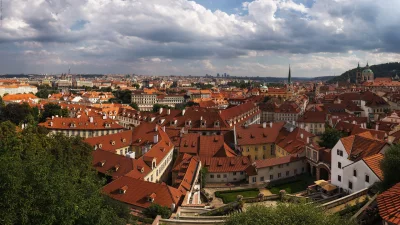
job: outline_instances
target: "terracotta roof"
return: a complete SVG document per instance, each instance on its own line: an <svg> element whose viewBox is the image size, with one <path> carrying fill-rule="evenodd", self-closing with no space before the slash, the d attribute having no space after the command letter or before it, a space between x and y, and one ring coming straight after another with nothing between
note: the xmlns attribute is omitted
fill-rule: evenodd
<svg viewBox="0 0 400 225"><path fill-rule="evenodd" d="M30 93L26 94L9 94L5 96L4 96L1 98L5 101L10 101L23 100L34 99L38 99L38 97Z"/></svg>
<svg viewBox="0 0 400 225"><path fill-rule="evenodd" d="M238 145L242 146L245 145L253 145L260 144L273 143L275 142L280 130L281 130L285 123L286 122L277 122L277 123L255 124L245 127L244 126L236 127L237 139ZM264 127L265 124L265 129Z"/></svg>
<svg viewBox="0 0 400 225"><path fill-rule="evenodd" d="M96 150L92 152L93 159L92 160L92 166L99 172L105 174L110 174L113 178L114 179L118 178L126 174L134 169L135 162L134 164L135 159L134 159L103 150Z"/></svg>
<svg viewBox="0 0 400 225"><path fill-rule="evenodd" d="M354 135L358 134L368 132L375 138L377 138L381 140L384 140L386 136L386 132L378 130L371 129L367 129L357 126L352 130L351 135Z"/></svg>
<svg viewBox="0 0 400 225"><path fill-rule="evenodd" d="M199 164L200 159L196 156L192 156L187 154L181 154L176 161L180 163L175 163L175 164L172 171L177 173L176 179L173 182L173 186L177 188L182 192L185 193L185 192L190 190L196 175L196 170Z"/></svg>
<svg viewBox="0 0 400 225"><path fill-rule="evenodd" d="M353 135L346 137L340 139L346 151L349 156L349 159L354 162L372 155L379 153L386 144L384 141L374 138L370 132L366 132L355 135Z"/></svg>
<svg viewBox="0 0 400 225"><path fill-rule="evenodd" d="M129 131L125 131L113 134L95 137L90 138L86 138L84 141L96 148L108 151L115 152L116 149L120 149L121 148L130 146L132 143L132 130L127 130Z"/></svg>
<svg viewBox="0 0 400 225"><path fill-rule="evenodd" d="M46 122L40 123L39 122L39 126L45 127L49 129L64 130L109 130L124 129L124 127L118 124L118 122L108 117L104 119L98 116L94 117L92 121L91 121L90 117L83 115L79 118L66 118L56 117L52 119L47 119Z"/></svg>
<svg viewBox="0 0 400 225"><path fill-rule="evenodd" d="M182 153L186 153L203 157L232 157L236 156L235 150L233 150L225 143L223 135L219 135L203 136L197 133L190 133L184 135L181 139L180 147L179 152Z"/></svg>
<svg viewBox="0 0 400 225"><path fill-rule="evenodd" d="M299 157L291 155L288 155L288 156L273 158L268 159L256 160L255 163L257 169L274 166L299 161L304 159L304 157Z"/></svg>
<svg viewBox="0 0 400 225"><path fill-rule="evenodd" d="M314 135L307 131L298 127L294 128L295 129L291 132L284 127L284 128L281 129L277 138L276 144L290 154L299 154L303 152L307 143L307 137L310 138L314 136Z"/></svg>
<svg viewBox="0 0 400 225"><path fill-rule="evenodd" d="M177 207L181 200L182 194L178 189L168 186L165 184L153 183L145 181L132 178L130 177L124 176L110 183L103 187L102 192L114 199L125 203L143 208L147 208L153 203L170 208L173 202ZM149 197L154 197L153 202L149 201Z"/></svg>
<svg viewBox="0 0 400 225"><path fill-rule="evenodd" d="M379 153L365 158L363 160L366 164L376 175L380 180L383 180L383 173L380 167L380 162L383 160L384 156L383 154Z"/></svg>
<svg viewBox="0 0 400 225"><path fill-rule="evenodd" d="M300 116L297 121L297 122L310 123L325 123L326 119L326 112L314 111L308 111L303 114L305 115Z"/></svg>
<svg viewBox="0 0 400 225"><path fill-rule="evenodd" d="M236 157L200 157L201 163L202 161L202 166L207 168L209 173L215 173L234 172L238 172L245 171L249 165L250 166L251 166L251 162L249 158L244 156L238 156Z"/></svg>
<svg viewBox="0 0 400 225"><path fill-rule="evenodd" d="M378 194L377 201L379 210L379 214L382 218L384 220L392 224L400 225L400 183L397 183L396 185L379 195Z"/></svg>

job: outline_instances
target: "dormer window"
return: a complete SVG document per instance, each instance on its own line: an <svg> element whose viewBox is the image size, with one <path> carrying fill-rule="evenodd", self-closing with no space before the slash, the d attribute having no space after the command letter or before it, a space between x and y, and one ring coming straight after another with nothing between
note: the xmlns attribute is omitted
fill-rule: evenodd
<svg viewBox="0 0 400 225"><path fill-rule="evenodd" d="M119 189L119 193L121 194L125 194L128 188L128 186L124 185L126 186L124 186Z"/></svg>
<svg viewBox="0 0 400 225"><path fill-rule="evenodd" d="M113 145L115 145L115 141L111 141L111 145L115 146Z"/></svg>
<svg viewBox="0 0 400 225"><path fill-rule="evenodd" d="M123 137L122 142L125 143L126 141L125 137L124 139Z"/></svg>
<svg viewBox="0 0 400 225"><path fill-rule="evenodd" d="M101 149L102 148L102 144L100 144L97 146Z"/></svg>
<svg viewBox="0 0 400 225"><path fill-rule="evenodd" d="M106 160L103 160L99 162L99 164L102 168L106 162Z"/></svg>
<svg viewBox="0 0 400 225"><path fill-rule="evenodd" d="M219 127L220 126L220 122L219 121L215 121L214 126L215 127Z"/></svg>

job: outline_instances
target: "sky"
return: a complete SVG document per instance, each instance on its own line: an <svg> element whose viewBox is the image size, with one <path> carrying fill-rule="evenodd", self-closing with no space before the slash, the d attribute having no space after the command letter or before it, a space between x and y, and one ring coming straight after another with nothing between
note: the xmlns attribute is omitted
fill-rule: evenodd
<svg viewBox="0 0 400 225"><path fill-rule="evenodd" d="M71 66L71 73L111 73L157 75L199 75L225 73L236 76L266 76L283 77L287 76L289 63L294 77L305 77L338 75L357 66L358 61L361 66L400 61L400 0L204 0L190 1L186 0L3 0L2 19L0 29L0 74L11 73L36 73L43 74L66 73Z"/></svg>

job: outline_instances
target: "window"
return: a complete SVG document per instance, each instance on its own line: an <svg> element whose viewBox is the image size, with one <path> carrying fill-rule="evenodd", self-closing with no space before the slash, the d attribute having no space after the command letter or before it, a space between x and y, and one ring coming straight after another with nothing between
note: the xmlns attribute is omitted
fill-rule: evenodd
<svg viewBox="0 0 400 225"><path fill-rule="evenodd" d="M273 180L273 175L270 175L270 180Z"/></svg>
<svg viewBox="0 0 400 225"><path fill-rule="evenodd" d="M260 177L260 180L261 182L264 181L264 176Z"/></svg>
<svg viewBox="0 0 400 225"><path fill-rule="evenodd" d="M263 150L266 150L268 148L265 146L263 146Z"/></svg>
<svg viewBox="0 0 400 225"><path fill-rule="evenodd" d="M353 176L356 177L357 177L357 170L354 169L353 172Z"/></svg>
<svg viewBox="0 0 400 225"><path fill-rule="evenodd" d="M302 167L302 171L303 173L305 169L303 168L305 167Z"/></svg>
<svg viewBox="0 0 400 225"><path fill-rule="evenodd" d="M297 169L294 169L294 173L296 176L297 172Z"/></svg>
<svg viewBox="0 0 400 225"><path fill-rule="evenodd" d="M341 163L342 162L338 162L338 168L341 169L342 168Z"/></svg>
<svg viewBox="0 0 400 225"><path fill-rule="evenodd" d="M286 171L286 176L289 176L290 172L291 171Z"/></svg>
<svg viewBox="0 0 400 225"><path fill-rule="evenodd" d="M210 175L210 178L214 178L214 175Z"/></svg>
<svg viewBox="0 0 400 225"><path fill-rule="evenodd" d="M218 174L217 177L218 178L222 177Z"/></svg>
<svg viewBox="0 0 400 225"><path fill-rule="evenodd" d="M255 147L255 151L258 151L258 147Z"/></svg>
<svg viewBox="0 0 400 225"><path fill-rule="evenodd" d="M353 189L353 185L351 181L350 180L348 184L349 188L349 189Z"/></svg>
<svg viewBox="0 0 400 225"><path fill-rule="evenodd" d="M253 183L257 182L256 181L256 177L253 177L252 180Z"/></svg>
<svg viewBox="0 0 400 225"><path fill-rule="evenodd" d="M337 150L337 155L342 156L343 156L343 151L341 150Z"/></svg>
<svg viewBox="0 0 400 225"><path fill-rule="evenodd" d="M225 174L222 176L225 178L227 178L227 175Z"/></svg>
<svg viewBox="0 0 400 225"><path fill-rule="evenodd" d="M281 173L278 173L278 178L282 177L281 176Z"/></svg>
<svg viewBox="0 0 400 225"><path fill-rule="evenodd" d="M236 172L233 172L233 175L236 175Z"/></svg>
<svg viewBox="0 0 400 225"><path fill-rule="evenodd" d="M342 176L338 175L338 181L341 182L341 177Z"/></svg>
<svg viewBox="0 0 400 225"><path fill-rule="evenodd" d="M247 152L249 152L250 148L248 146L247 148Z"/></svg>
<svg viewBox="0 0 400 225"><path fill-rule="evenodd" d="M242 172L241 170L240 175L243 175L243 171Z"/></svg>
<svg viewBox="0 0 400 225"><path fill-rule="evenodd" d="M369 175L365 175L365 182L369 183Z"/></svg>

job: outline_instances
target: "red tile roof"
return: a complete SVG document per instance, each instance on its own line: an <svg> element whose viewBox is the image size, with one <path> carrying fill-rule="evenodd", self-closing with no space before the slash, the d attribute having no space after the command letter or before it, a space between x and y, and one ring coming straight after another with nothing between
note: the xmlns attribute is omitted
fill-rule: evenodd
<svg viewBox="0 0 400 225"><path fill-rule="evenodd" d="M383 154L379 153L365 158L363 160L366 164L375 174L380 180L383 180L383 173L380 167L380 162L383 160L384 156Z"/></svg>
<svg viewBox="0 0 400 225"><path fill-rule="evenodd" d="M98 116L93 117L92 123L89 117L84 114L79 118L66 118L56 117L52 119L47 119L46 122L40 123L39 122L39 126L45 127L52 130L109 130L121 130L125 128L117 123L119 122L108 117L104 119Z"/></svg>
<svg viewBox="0 0 400 225"><path fill-rule="evenodd" d="M9 94L5 96L4 96L1 98L5 101L10 101L25 100L34 99L38 99L38 97L32 94L28 93L29 94Z"/></svg>
<svg viewBox="0 0 400 225"><path fill-rule="evenodd" d="M244 171L248 168L247 167L251 166L251 162L249 158L244 156L239 156L235 157L200 157L201 163L202 161L202 166L207 168L209 173L215 173L234 172L239 172Z"/></svg>
<svg viewBox="0 0 400 225"><path fill-rule="evenodd" d="M348 137L345 137L340 139L348 155L350 160L354 161L354 162L366 157L374 155L380 152L386 144L387 143L381 140L380 140L373 137L370 132L366 132L355 135L352 135Z"/></svg>
<svg viewBox="0 0 400 225"><path fill-rule="evenodd" d="M288 156L273 158L268 159L256 160L255 163L257 169L269 167L278 165L285 164L302 160L305 158L303 157L299 157L291 155L288 155Z"/></svg>
<svg viewBox="0 0 400 225"><path fill-rule="evenodd" d="M377 201L379 210L379 214L382 218L384 220L392 224L400 225L400 183L397 183L396 185L379 195L378 194Z"/></svg>
<svg viewBox="0 0 400 225"><path fill-rule="evenodd" d="M233 157L237 155L234 150L233 150L225 143L223 135L219 135L203 136L197 133L190 133L184 135L181 139L180 147L179 152L182 153L186 153L203 157Z"/></svg>
<svg viewBox="0 0 400 225"><path fill-rule="evenodd" d="M314 111L308 111L304 113L304 115L299 117L297 121L297 122L310 123L325 123L326 119L326 112Z"/></svg>
<svg viewBox="0 0 400 225"><path fill-rule="evenodd" d="M312 133L308 132L305 130L298 127L297 127L291 132L285 128L282 128L277 138L276 144L290 154L299 154L303 152L307 143L307 138L310 138L314 136Z"/></svg>
<svg viewBox="0 0 400 225"><path fill-rule="evenodd" d="M136 164L134 159L103 150L96 150L92 152L93 159L92 160L92 165L98 172L111 175L114 179L118 178L126 174L134 169L134 165Z"/></svg>
<svg viewBox="0 0 400 225"><path fill-rule="evenodd" d="M102 191L107 195L116 200L132 205L142 208L147 208L153 203L170 208L172 204L178 205L181 202L182 194L178 189L168 186L165 184L153 183L145 181L132 178L130 177L124 176L110 183L103 187ZM154 197L153 202L149 201L149 197Z"/></svg>
<svg viewBox="0 0 400 225"><path fill-rule="evenodd" d="M96 148L101 149L106 151L115 152L117 148L118 149L125 147L129 147L132 143L132 130L128 130L128 131L119 132L119 133L101 136L89 138L86 138L84 141Z"/></svg>
<svg viewBox="0 0 400 225"><path fill-rule="evenodd" d="M172 171L178 174L176 178L173 182L173 186L177 188L182 192L185 193L185 192L190 190L196 175L196 171L200 161L198 157L187 154L182 154L178 156Z"/></svg>
<svg viewBox="0 0 400 225"><path fill-rule="evenodd" d="M264 124L255 124L245 127L244 126L236 127L237 139L238 145L242 146L245 145L255 145L260 144L273 143L275 142L280 130L281 130L285 123L286 122L279 122L275 123L266 123L264 129Z"/></svg>

